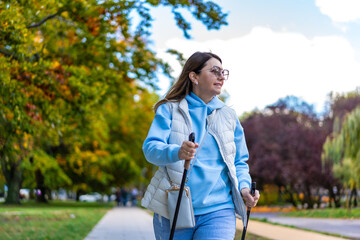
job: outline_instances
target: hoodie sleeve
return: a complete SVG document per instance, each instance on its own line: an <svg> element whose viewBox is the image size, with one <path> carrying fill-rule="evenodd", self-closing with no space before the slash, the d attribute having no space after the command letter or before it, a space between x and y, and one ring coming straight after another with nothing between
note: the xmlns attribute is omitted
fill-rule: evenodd
<svg viewBox="0 0 360 240"><path fill-rule="evenodd" d="M178 156L178 153L180 149L180 146L175 144L168 144L170 134L171 130L171 124L172 118L171 113L167 104L161 104L158 108L151 126L146 139L143 144L143 150L145 157L147 161L158 166L166 166L166 165L180 160Z"/></svg>
<svg viewBox="0 0 360 240"><path fill-rule="evenodd" d="M237 120L235 132L235 138L236 152L235 161L236 173L238 180L239 184L239 188L240 192L242 188L250 188L251 186L251 178L249 172L249 167L247 163L246 163L249 157L249 153L246 144L243 128L238 120Z"/></svg>

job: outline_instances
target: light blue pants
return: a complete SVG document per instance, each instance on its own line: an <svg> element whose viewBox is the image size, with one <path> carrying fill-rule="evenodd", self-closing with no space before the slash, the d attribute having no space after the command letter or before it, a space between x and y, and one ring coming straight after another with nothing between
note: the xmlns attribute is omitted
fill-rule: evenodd
<svg viewBox="0 0 360 240"><path fill-rule="evenodd" d="M202 215L195 215L195 223L196 223L194 228L180 229L176 230L174 236L173 240L192 240L190 239L199 240L233 240L235 236L236 226L236 220L235 213L234 209L224 209ZM156 240L168 240L170 235L171 226L169 220L155 213L153 219L153 224Z"/></svg>

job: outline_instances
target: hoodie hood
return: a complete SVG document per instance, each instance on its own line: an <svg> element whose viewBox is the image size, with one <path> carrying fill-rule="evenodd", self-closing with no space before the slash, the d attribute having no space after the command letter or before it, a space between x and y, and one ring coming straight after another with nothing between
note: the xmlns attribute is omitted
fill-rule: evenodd
<svg viewBox="0 0 360 240"><path fill-rule="evenodd" d="M200 98L195 94L192 91L190 94L185 97L188 102L189 106L189 108L205 107L206 105L207 111L207 115L209 115L213 110L222 108L225 104L216 96L214 96L212 100L208 103L207 104Z"/></svg>

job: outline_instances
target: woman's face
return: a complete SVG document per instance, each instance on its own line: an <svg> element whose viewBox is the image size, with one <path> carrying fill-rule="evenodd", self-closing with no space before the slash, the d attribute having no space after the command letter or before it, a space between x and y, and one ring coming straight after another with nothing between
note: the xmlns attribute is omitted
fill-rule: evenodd
<svg viewBox="0 0 360 240"><path fill-rule="evenodd" d="M193 78L193 83L197 82L198 84L194 84L193 87L193 92L202 99L206 103L210 101L215 95L217 95L221 94L221 90L225 80L224 76L217 76L212 70L215 68L222 70L222 65L219 60L215 58L211 58L206 62L204 67L202 68L200 73L195 75L195 82Z"/></svg>

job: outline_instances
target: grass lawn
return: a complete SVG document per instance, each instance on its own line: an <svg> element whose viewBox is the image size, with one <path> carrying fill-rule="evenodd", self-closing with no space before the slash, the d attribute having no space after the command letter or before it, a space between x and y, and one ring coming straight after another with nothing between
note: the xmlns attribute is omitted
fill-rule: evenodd
<svg viewBox="0 0 360 240"><path fill-rule="evenodd" d="M18 206L0 204L0 234L2 240L9 239L13 240L22 239L57 239L61 240L66 239L72 240L79 239L83 239L103 216L114 204L88 203L66 202L51 202L48 204L41 204L32 202L28 202Z"/></svg>
<svg viewBox="0 0 360 240"><path fill-rule="evenodd" d="M303 217L324 218L346 218L355 219L355 218L359 219L360 217L360 208L354 208L349 211L347 209L343 208L336 208L338 209L332 208L330 209L328 208L324 209L321 209L305 210L290 212L285 213L281 214L282 216L295 217Z"/></svg>

